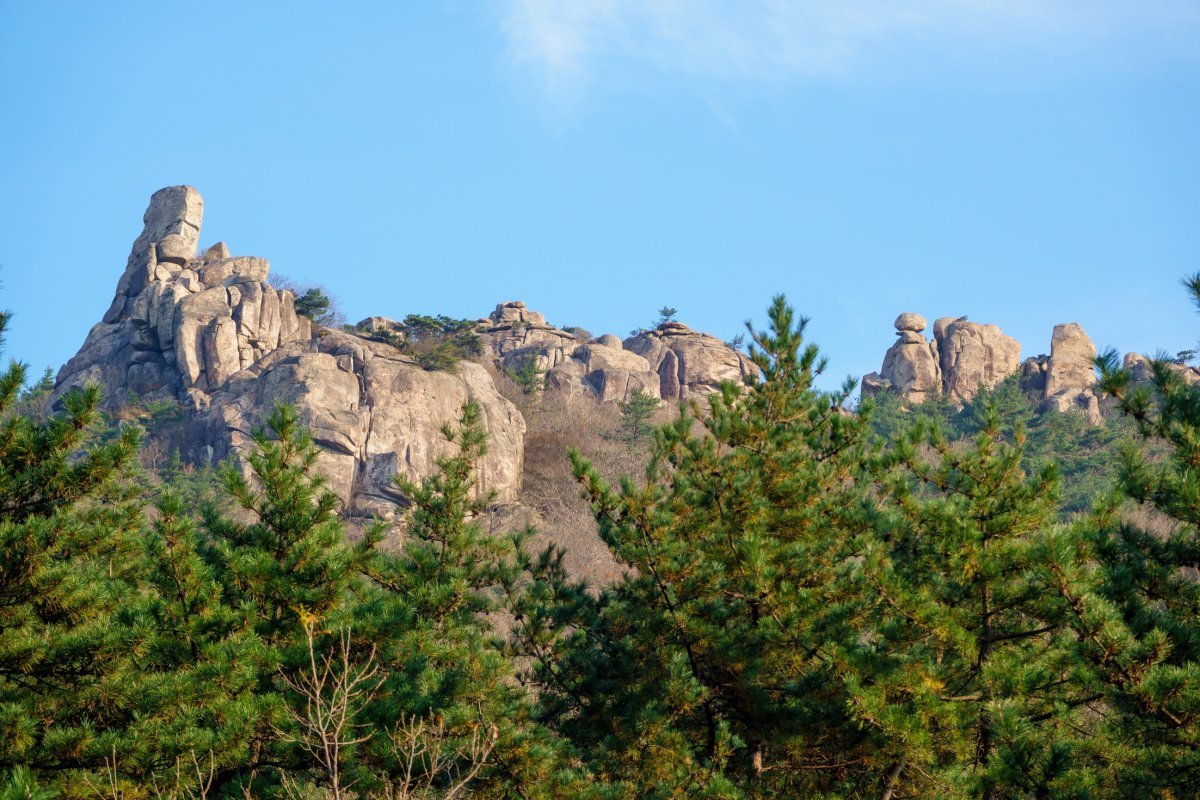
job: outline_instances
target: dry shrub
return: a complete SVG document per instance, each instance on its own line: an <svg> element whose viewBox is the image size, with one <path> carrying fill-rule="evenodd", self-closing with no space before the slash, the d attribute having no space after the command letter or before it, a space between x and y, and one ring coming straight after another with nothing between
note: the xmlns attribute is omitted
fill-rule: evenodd
<svg viewBox="0 0 1200 800"><path fill-rule="evenodd" d="M596 583L610 582L620 574L621 569L599 536L597 524L572 473L568 452L575 450L594 463L603 475L614 483L625 475L641 481L649 457L650 440L642 441L632 447L614 438L620 427L620 411L615 403L602 403L588 396L569 398L555 392L528 396L509 376L498 374L494 378L501 393L516 404L526 420L525 464L520 502L536 512L538 519L530 521L539 530L531 546L536 549L552 543L565 550L564 562L570 573ZM678 409L665 402L656 413L655 423L665 422L677 415Z"/></svg>

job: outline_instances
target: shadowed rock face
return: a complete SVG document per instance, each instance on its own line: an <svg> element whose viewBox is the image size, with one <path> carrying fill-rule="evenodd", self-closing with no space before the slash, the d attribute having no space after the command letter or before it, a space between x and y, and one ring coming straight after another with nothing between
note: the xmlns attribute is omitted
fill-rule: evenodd
<svg viewBox="0 0 1200 800"><path fill-rule="evenodd" d="M391 482L397 472L415 480L433 473L436 459L450 450L439 428L457 417L463 401L478 402L489 436L489 451L480 466L480 490L495 491L500 501L514 501L520 486L525 425L517 409L499 394L487 372L478 364L462 364L453 372L427 372L392 346L329 330L314 331L311 321L295 312L293 294L267 284L269 262L255 257L232 257L223 242L196 256L204 203L195 188L180 185L154 193L108 313L90 332L80 352L60 370L55 389L55 401L71 388L92 382L101 386L110 410L127 404L132 393L142 400L180 401L187 413L186 456L197 462L233 454L247 444L251 429L262 424L277 402L293 403L323 451L319 465L350 510L366 515L390 513L399 495Z"/></svg>

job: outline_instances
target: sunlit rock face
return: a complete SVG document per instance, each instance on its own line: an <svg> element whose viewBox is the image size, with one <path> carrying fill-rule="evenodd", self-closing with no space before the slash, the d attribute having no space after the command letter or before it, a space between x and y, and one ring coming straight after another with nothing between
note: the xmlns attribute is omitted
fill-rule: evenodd
<svg viewBox="0 0 1200 800"><path fill-rule="evenodd" d="M278 402L292 403L322 450L319 466L349 511L364 515L389 515L402 498L392 482L397 473L416 481L436 471L436 459L452 452L440 428L457 417L465 401L478 403L489 438L488 452L479 466L479 488L503 502L515 500L521 481L525 423L517 409L498 393L488 372L480 364L462 363L454 371L428 372L393 346L347 333L318 328L295 310L293 293L270 286L268 261L254 257L233 257L223 242L197 253L204 203L197 189L177 185L154 193L110 308L56 379L55 401L72 388L93 382L103 389L106 407L115 410L134 402L174 400L187 414L184 434L175 440L190 461L202 462L238 454Z"/></svg>

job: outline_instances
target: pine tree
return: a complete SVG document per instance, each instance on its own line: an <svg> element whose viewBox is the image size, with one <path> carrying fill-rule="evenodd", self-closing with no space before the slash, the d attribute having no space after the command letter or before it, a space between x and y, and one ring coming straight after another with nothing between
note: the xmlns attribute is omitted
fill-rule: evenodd
<svg viewBox="0 0 1200 800"><path fill-rule="evenodd" d="M852 677L854 715L879 731L891 767L873 795L889 797L1065 798L1085 796L1092 782L1086 733L1098 709L1091 674L1075 657L1074 638L1043 565L1048 551L1062 551L1064 533L1054 527L1060 480L1052 463L1030 473L1024 466L1025 433L1019 422L1006 434L996 405L981 408L979 431L970 446L945 439L938 427L918 426L910 436L897 439L890 457L899 468L883 486L887 520L877 528L863 563L863 595L878 597L876 620L863 630L881 655L863 675Z"/></svg>
<svg viewBox="0 0 1200 800"><path fill-rule="evenodd" d="M22 765L60 777L101 765L132 705L131 686L121 675L128 651L139 644L113 618L134 594L131 551L142 514L128 479L140 438L137 428L127 427L103 442L100 435L99 391L93 386L63 396L60 412L35 418L15 411L27 371L15 362L0 375L0 772ZM0 341L10 316L0 313Z"/></svg>
<svg viewBox="0 0 1200 800"><path fill-rule="evenodd" d="M858 537L872 522L865 422L841 409L853 384L832 395L813 390L813 379L825 366L814 346L803 344L804 319L798 322L781 296L770 307L770 330L753 332L752 357L763 378L750 387L723 386L703 414L697 407L658 431L644 486L626 479L616 491L604 483L594 467L575 454L576 472L593 504L602 537L628 572L615 584L598 592L567 580L554 553L531 565L537 577L520 611L520 641L532 662L544 719L570 741L593 772L619 796L758 797L834 796L851 792L883 767L871 761L871 733L852 720L840 674L860 649L858 627L865 603L845 591Z"/></svg>
<svg viewBox="0 0 1200 800"><path fill-rule="evenodd" d="M142 632L143 647L134 655L130 679L139 682L137 718L124 730L117 767L141 786L152 784L175 786L176 792L195 791L207 773L233 773L250 758L258 723L275 712L275 694L262 694L264 679L275 668L276 658L253 629L251 606L232 606L212 561L203 557L210 545L182 498L167 489L157 501L157 518L142 536L142 603L122 614L123 623Z"/></svg>
<svg viewBox="0 0 1200 800"><path fill-rule="evenodd" d="M1133 375L1119 365L1112 350L1098 358L1102 388L1115 399L1118 408L1135 422L1143 441L1124 448L1119 485L1128 501L1123 507L1114 502L1100 508L1095 517L1090 553L1096 567L1073 574L1061 568L1061 593L1078 629L1081 653L1103 675L1107 687L1104 731L1111 745L1112 796L1180 798L1200 796L1200 581L1200 482L1195 469L1200 460L1200 387L1185 370L1162 357L1154 361L1149 385L1135 383ZM1200 308L1200 273L1184 283Z"/></svg>
<svg viewBox="0 0 1200 800"><path fill-rule="evenodd" d="M287 691L286 678L307 667L311 655L307 633L314 624L323 634L318 646L323 653L351 620L345 615L360 584L360 563L347 541L337 513L338 500L315 470L320 452L290 406L277 406L268 420L268 428L254 431L253 446L244 456L249 476L232 462L221 469L224 488L241 509L237 516L224 514L213 505L204 509L205 540L199 552L212 576L221 583L222 603L246 615L245 634L239 633L234 642L246 648L246 659L231 659L237 670L225 678L239 691L244 681L253 682L253 700L237 709L238 726L250 730L240 745L245 756L219 774L216 788L249 787L257 795L277 791L278 784L292 775L301 780L319 773L318 766L299 744L285 704L306 702ZM204 581L198 564L194 577ZM242 718L248 714L256 717L251 724ZM241 638L252 633L254 641Z"/></svg>
<svg viewBox="0 0 1200 800"><path fill-rule="evenodd" d="M529 697L513 680L514 669L494 631L502 594L515 591L519 575L515 557L525 535L502 536L486 533L480 521L493 497L477 491L476 471L487 447L478 405L466 403L456 426L447 425L442 432L456 452L438 460L438 472L418 484L398 476L397 487L411 502L400 552L383 547L384 528L375 528L360 548L369 555L366 572L382 592L367 595L365 607L354 614L362 624L357 632L380 644L379 657L385 676L369 715L376 728L393 734L372 739L369 757L378 782L405 797L420 785L443 791L468 779L472 796L552 797L578 793L562 788L571 777L563 772L552 740L532 724ZM405 762L415 747L435 748L446 760L424 759L411 774Z"/></svg>

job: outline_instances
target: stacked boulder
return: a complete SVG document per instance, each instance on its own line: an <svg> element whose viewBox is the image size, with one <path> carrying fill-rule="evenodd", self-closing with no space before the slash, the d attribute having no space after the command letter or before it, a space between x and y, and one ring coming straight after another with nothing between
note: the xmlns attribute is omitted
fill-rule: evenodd
<svg viewBox="0 0 1200 800"><path fill-rule="evenodd" d="M868 396L889 390L910 403L919 403L936 396L947 396L959 405L969 402L982 388L993 388L1019 368L1019 343L1003 334L997 326L975 323L962 318L940 318L934 322L934 339L928 340L922 335L927 325L925 317L907 311L895 319L898 341L887 351L881 371L862 378L863 395Z"/></svg>
<svg viewBox="0 0 1200 800"><path fill-rule="evenodd" d="M296 313L293 294L267 284L269 265L263 258L233 257L222 243L196 256L204 203L195 188L179 185L155 192L109 311L57 377L55 397L86 383L99 384L111 410L134 400L176 400L188 411L179 445L188 461L205 462L239 452L279 402L292 403L322 449L318 466L349 511L367 516L390 514L402 499L392 480L397 473L416 481L435 472L437 459L453 450L441 434L441 425L456 418L464 401L476 402L489 436L488 452L477 469L480 492L495 492L499 501L515 501L521 482L525 423L517 409L497 391L485 367L465 362L452 372L429 372L392 345L329 329L315 330L310 320ZM378 317L372 327L394 329L396 324Z"/></svg>
<svg viewBox="0 0 1200 800"><path fill-rule="evenodd" d="M964 318L945 317L935 321L932 340L924 339L925 318L913 313L903 313L895 321L899 339L886 353L882 370L862 378L862 394L867 397L886 391L894 392L909 403L920 403L932 397L944 396L960 407L969 402L982 390L994 388L1010 376L1019 373L1022 390L1042 401L1043 407L1061 410L1078 410L1094 425L1102 420L1093 364L1097 349L1079 323L1067 323L1056 326L1053 333L1050 354L1030 358L1021 364L1019 343L996 326L971 322Z"/></svg>
<svg viewBox="0 0 1200 800"><path fill-rule="evenodd" d="M927 327L927 320L918 314L907 312L897 317L894 323L899 339L885 354L884 362L880 373L871 373L863 378L863 392L869 395L888 389L904 397L907 402L920 403L941 393L942 378L937 341L927 341L922 333Z"/></svg>

